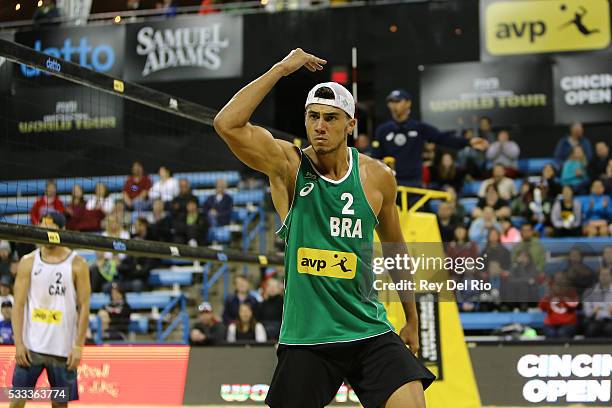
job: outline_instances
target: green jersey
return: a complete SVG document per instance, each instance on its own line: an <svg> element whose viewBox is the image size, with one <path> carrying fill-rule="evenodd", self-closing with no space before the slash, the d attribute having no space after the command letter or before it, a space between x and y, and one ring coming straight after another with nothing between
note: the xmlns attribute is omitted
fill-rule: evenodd
<svg viewBox="0 0 612 408"><path fill-rule="evenodd" d="M349 151L349 170L341 180L331 180L319 174L307 155L301 152L301 160L297 175L293 201L279 234L286 241L285 256L285 292L283 318L279 343L291 345L307 345L358 340L389 332L393 329L387 318L385 308L378 300L373 285L374 276L371 265L374 229L377 223L377 218L367 200L359 176L359 152L352 147Z"/></svg>

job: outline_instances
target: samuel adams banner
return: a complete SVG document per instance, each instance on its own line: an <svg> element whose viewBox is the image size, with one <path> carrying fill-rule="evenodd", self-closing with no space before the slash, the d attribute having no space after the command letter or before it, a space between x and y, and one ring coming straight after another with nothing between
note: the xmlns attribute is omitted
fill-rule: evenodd
<svg viewBox="0 0 612 408"><path fill-rule="evenodd" d="M607 48L610 43L610 7L607 0L481 0L480 7L481 59L485 60L491 57L525 54L596 50Z"/></svg>
<svg viewBox="0 0 612 408"><path fill-rule="evenodd" d="M237 77L242 73L242 43L243 23L242 16L220 14L172 19L161 22L128 25L126 34L127 62L124 73L125 79L139 82Z"/></svg>
<svg viewBox="0 0 612 408"><path fill-rule="evenodd" d="M612 57L569 57L565 58L558 58L554 67L554 91L555 121L559 124L568 124L573 121L578 121L591 123L602 122L610 122L612 118Z"/></svg>
<svg viewBox="0 0 612 408"><path fill-rule="evenodd" d="M424 120L442 129L452 129L460 127L469 127L475 124L479 116L487 116L491 118L495 126L504 126L519 123L524 125L539 124L547 124L552 122L551 74L548 64L527 62L523 63L458 63L427 66L421 74L421 111Z"/></svg>

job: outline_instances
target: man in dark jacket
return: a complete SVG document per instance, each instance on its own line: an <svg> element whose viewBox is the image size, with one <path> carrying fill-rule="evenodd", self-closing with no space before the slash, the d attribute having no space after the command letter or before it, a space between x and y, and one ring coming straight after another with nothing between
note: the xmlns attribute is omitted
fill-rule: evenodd
<svg viewBox="0 0 612 408"><path fill-rule="evenodd" d="M256 317L258 318L259 306L259 302L250 292L250 285L248 279L244 276L240 275L236 275L234 279L235 293L227 297L224 304L223 319L224 324L228 325L237 319L239 308L242 303L248 303L251 307Z"/></svg>
<svg viewBox="0 0 612 408"><path fill-rule="evenodd" d="M225 179L218 179L216 183L216 190L215 194L208 197L203 206L203 212L207 215L209 224L212 227L228 225L230 223L233 204L233 200L231 196L226 193L227 184Z"/></svg>
<svg viewBox="0 0 612 408"><path fill-rule="evenodd" d="M399 185L403 186L422 187L422 154L425 143L430 142L447 146L452 148L459 149L469 145L475 149L484 150L488 147L488 142L480 137L474 137L470 139L459 137L453 132L442 132L430 125L410 118L412 103L412 97L407 91L399 89L391 92L387 97L387 104L393 119L378 126L375 132L375 139L372 144L374 157L382 160L386 157L392 157L395 161L396 178Z"/></svg>
<svg viewBox="0 0 612 408"><path fill-rule="evenodd" d="M190 336L190 344L192 345L209 346L222 344L225 340L226 336L226 328L222 322L220 322L214 314L212 306L208 302L204 302L199 305L198 309L199 313L198 320L191 329Z"/></svg>

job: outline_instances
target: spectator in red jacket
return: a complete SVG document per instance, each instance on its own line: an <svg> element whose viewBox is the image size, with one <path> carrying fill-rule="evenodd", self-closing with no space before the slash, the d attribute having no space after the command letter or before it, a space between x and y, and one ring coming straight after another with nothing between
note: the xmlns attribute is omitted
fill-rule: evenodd
<svg viewBox="0 0 612 408"><path fill-rule="evenodd" d="M141 162L135 161L132 165L131 177L130 175L124 184L123 191L123 198L128 209L136 211L145 211L149 208L148 193L152 186L151 180L145 172Z"/></svg>
<svg viewBox="0 0 612 408"><path fill-rule="evenodd" d="M67 223L66 227L70 230L85 231L97 231L101 230L101 222L105 216L104 212L98 209L93 211L87 210L82 187L78 184L74 184L72 191L72 195L70 203L66 208Z"/></svg>
<svg viewBox="0 0 612 408"><path fill-rule="evenodd" d="M565 274L560 271L554 275L550 288L550 292L540 300L539 306L541 310L547 313L544 322L544 326L543 330L546 338L556 338L571 339L576 331L577 319L576 309L579 303L577 294L570 284Z"/></svg>
<svg viewBox="0 0 612 408"><path fill-rule="evenodd" d="M63 214L65 210L63 203L57 195L57 189L55 181L49 180L46 184L44 195L36 200L30 212L31 222L34 225L38 225L43 215L50 211L58 212Z"/></svg>

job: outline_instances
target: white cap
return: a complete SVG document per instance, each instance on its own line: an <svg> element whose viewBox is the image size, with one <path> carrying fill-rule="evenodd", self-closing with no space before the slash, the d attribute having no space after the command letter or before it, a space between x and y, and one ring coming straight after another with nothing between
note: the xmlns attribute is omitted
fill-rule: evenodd
<svg viewBox="0 0 612 408"><path fill-rule="evenodd" d="M343 86L335 82L324 82L326 83L321 83L312 88L309 92L306 100L305 107L311 104L319 104L331 106L338 108L344 111L352 118L354 118L355 110L355 103L352 94ZM319 98L315 96L316 91L323 87L328 87L334 92L334 99Z"/></svg>

